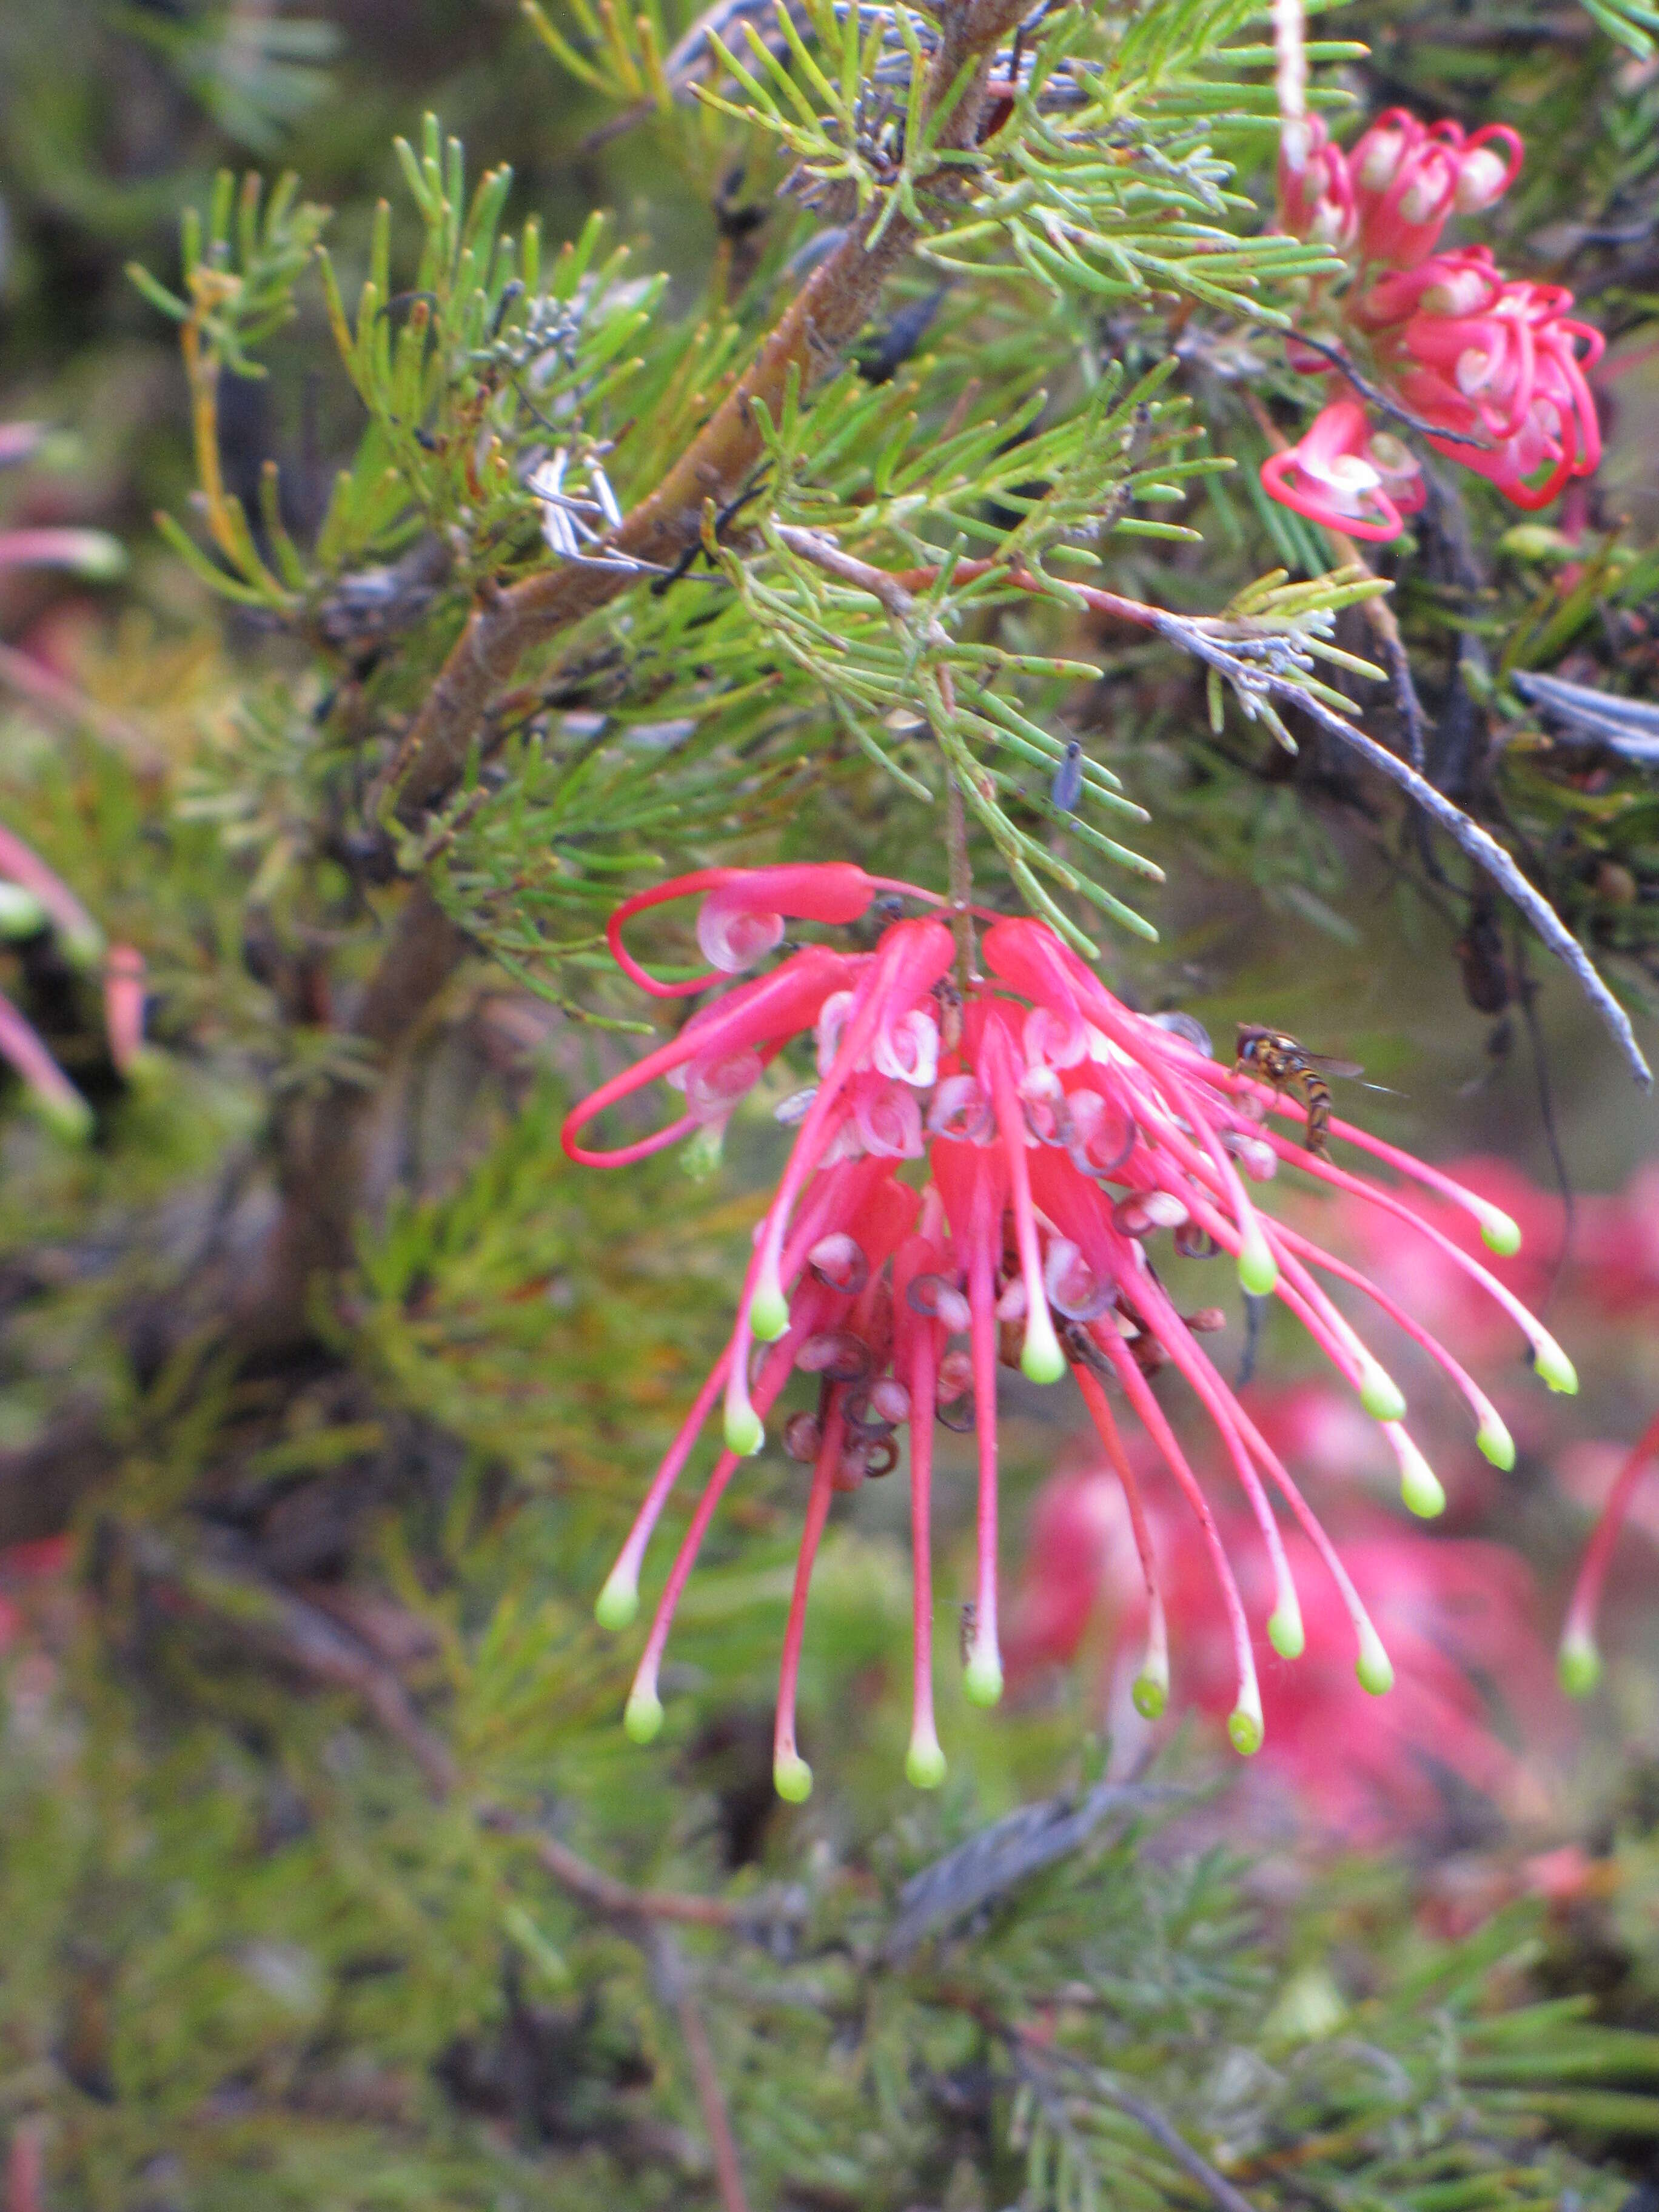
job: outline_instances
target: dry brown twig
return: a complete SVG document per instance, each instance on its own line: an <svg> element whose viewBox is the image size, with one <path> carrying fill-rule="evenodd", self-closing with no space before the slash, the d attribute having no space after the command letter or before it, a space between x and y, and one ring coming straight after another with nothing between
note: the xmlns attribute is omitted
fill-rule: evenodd
<svg viewBox="0 0 1659 2212"><path fill-rule="evenodd" d="M612 560L661 572L700 541L707 505L720 508L738 495L764 452L757 404L776 421L793 380L806 391L838 366L872 313L885 280L920 234L913 221L878 201L815 270L763 342L750 368L658 488L629 513L597 549ZM476 608L399 749L380 793L380 802L408 814L432 803L458 780L495 690L507 681L526 653L619 595L640 580L629 567L565 562L491 595ZM959 0L943 12L925 94L926 111L937 113L966 70L969 77L938 135L940 153L966 151L975 143L993 52L1028 9L1029 0Z"/></svg>

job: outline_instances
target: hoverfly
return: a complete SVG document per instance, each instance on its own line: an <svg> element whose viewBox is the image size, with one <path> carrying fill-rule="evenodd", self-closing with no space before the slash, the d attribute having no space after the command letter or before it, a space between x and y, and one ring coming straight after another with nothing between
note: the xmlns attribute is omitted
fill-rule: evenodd
<svg viewBox="0 0 1659 2212"><path fill-rule="evenodd" d="M1261 1025L1240 1024L1237 1029L1235 1072L1254 1073L1279 1091L1296 1091L1306 1111L1305 1148L1320 1158L1328 1158L1328 1135L1333 1103L1325 1076L1350 1079L1361 1077L1364 1069L1356 1062L1307 1052L1293 1036Z"/></svg>

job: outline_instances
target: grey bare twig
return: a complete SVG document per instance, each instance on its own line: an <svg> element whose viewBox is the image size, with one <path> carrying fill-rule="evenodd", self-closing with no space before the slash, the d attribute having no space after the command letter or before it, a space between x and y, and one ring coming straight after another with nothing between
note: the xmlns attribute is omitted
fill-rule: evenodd
<svg viewBox="0 0 1659 2212"><path fill-rule="evenodd" d="M1245 694L1265 694L1303 710L1327 733L1354 751L1398 786L1443 828L1463 853L1493 879L1572 974L1617 1043L1638 1082L1650 1089L1654 1079L1628 1018L1581 945L1545 897L1529 883L1505 848L1411 766L1268 664L1242 662L1228 646L1207 635L1200 623L1160 611L1150 626L1213 668Z"/></svg>
<svg viewBox="0 0 1659 2212"><path fill-rule="evenodd" d="M1340 346L1297 330L1295 343L1322 356L1374 407L1406 428L1442 442L1486 450L1491 441L1480 434L1451 430L1417 416L1363 374Z"/></svg>
<svg viewBox="0 0 1659 2212"><path fill-rule="evenodd" d="M480 1814L481 1821L493 1832L528 1840L542 1869L587 1907L620 1923L659 1922L738 1932L765 1933L804 1920L807 1909L804 1898L790 1891L735 1900L694 1893L635 1888L605 1872L544 1828L499 1807L486 1807Z"/></svg>
<svg viewBox="0 0 1659 2212"><path fill-rule="evenodd" d="M1628 761L1644 765L1659 765L1659 707L1547 675L1515 671L1508 679L1520 696L1565 726L1572 738L1603 744Z"/></svg>
<svg viewBox="0 0 1659 2212"><path fill-rule="evenodd" d="M882 1957L888 1965L902 1965L925 1942L1082 1846L1109 1817L1144 1810L1182 1794L1170 1789L1130 1784L1103 1783L1078 1801L1064 1797L1044 1800L1022 1808L984 1829L913 1876L899 1893L897 1913L882 1946Z"/></svg>

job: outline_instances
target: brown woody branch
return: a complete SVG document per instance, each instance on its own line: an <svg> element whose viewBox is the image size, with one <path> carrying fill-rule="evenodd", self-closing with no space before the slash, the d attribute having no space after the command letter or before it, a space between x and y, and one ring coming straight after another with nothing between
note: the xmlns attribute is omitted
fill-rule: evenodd
<svg viewBox="0 0 1659 2212"><path fill-rule="evenodd" d="M579 1900L604 1917L623 1923L653 1921L733 1931L772 1928L805 1917L805 1905L787 1894L734 1900L695 1893L636 1889L600 1869L559 1839L501 1808L486 1808L479 1817L491 1831L530 1841L541 1868Z"/></svg>
<svg viewBox="0 0 1659 2212"><path fill-rule="evenodd" d="M403 741L377 798L411 817L442 797L459 780L494 700L527 652L634 586L641 574L670 569L700 542L708 505L718 510L738 495L763 453L759 408L778 419L792 381L805 391L838 367L874 308L885 278L917 239L915 223L896 210L878 238L880 207L873 208L810 278L767 337L748 371L655 490L629 512L599 549L604 562L564 561L510 587L483 593ZM310 1280L349 1261L354 1224L363 1210L371 1137L384 1086L337 1083L295 1115L283 1140L283 1206L264 1267L243 1302L240 1332L261 1344L304 1333ZM423 887L408 898L381 961L347 1026L389 1066L465 956L466 941ZM938 135L940 151L963 151L976 143L990 56L1030 0L959 0L945 16L929 70L925 110L936 113L966 70L968 77Z"/></svg>
<svg viewBox="0 0 1659 2212"><path fill-rule="evenodd" d="M384 795L407 814L432 804L458 781L495 690L509 679L526 652L619 596L639 580L624 563L669 569L699 543L707 504L720 508L739 494L764 452L757 405L777 421L793 380L805 392L839 366L873 310L886 277L915 243L919 232L911 219L879 204L869 211L812 275L768 336L748 371L657 489L628 514L600 549L612 566L567 562L489 595L475 609L391 766ZM965 68L971 73L938 136L939 151L963 151L976 143L991 53L1026 9L1029 0L959 0L945 12L927 87L925 112L937 112ZM890 217L877 237L884 210Z"/></svg>

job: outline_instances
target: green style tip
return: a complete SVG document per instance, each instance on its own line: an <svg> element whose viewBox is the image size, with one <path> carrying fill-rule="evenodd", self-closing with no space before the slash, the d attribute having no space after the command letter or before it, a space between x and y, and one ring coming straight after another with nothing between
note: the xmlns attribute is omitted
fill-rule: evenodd
<svg viewBox="0 0 1659 2212"><path fill-rule="evenodd" d="M111 581L121 576L127 568L127 554L120 541L100 530L68 530L57 534L70 541L61 565L84 578L97 581Z"/></svg>
<svg viewBox="0 0 1659 2212"><path fill-rule="evenodd" d="M1131 1692L1132 1700L1138 1713L1147 1721L1156 1721L1161 1717L1166 1708L1168 1698L1168 1682L1152 1673L1144 1671L1134 1679Z"/></svg>
<svg viewBox="0 0 1659 2212"><path fill-rule="evenodd" d="M0 880L0 939L22 939L40 933L46 927L48 918L45 908L34 894L21 887Z"/></svg>
<svg viewBox="0 0 1659 2212"><path fill-rule="evenodd" d="M1482 1239L1491 1251L1499 1257L1510 1257L1520 1249L1522 1240L1521 1230L1514 1219L1501 1209L1489 1202L1480 1201L1476 1209Z"/></svg>
<svg viewBox="0 0 1659 2212"><path fill-rule="evenodd" d="M919 1790L938 1789L945 1778L948 1768L945 1757L937 1741L920 1741L910 1743L904 1764L906 1777L912 1786Z"/></svg>
<svg viewBox="0 0 1659 2212"><path fill-rule="evenodd" d="M54 1093L29 1092L27 1101L44 1125L58 1139L71 1145L82 1145L90 1139L95 1124L93 1109L76 1092Z"/></svg>
<svg viewBox="0 0 1659 2212"><path fill-rule="evenodd" d="M1601 1654L1588 1634L1571 1632L1563 1640L1558 1657L1559 1678L1566 1694L1577 1698L1589 1696L1599 1684L1602 1670Z"/></svg>
<svg viewBox="0 0 1659 2212"><path fill-rule="evenodd" d="M1274 1650L1283 1659L1292 1660L1301 1657L1305 1649L1305 1630L1299 1609L1291 1602L1279 1606L1270 1617L1267 1626L1268 1638Z"/></svg>
<svg viewBox="0 0 1659 2212"><path fill-rule="evenodd" d="M644 1745L652 1741L660 1730L664 1716L662 1703L654 1688L647 1685L637 1685L630 1693L624 1709L623 1723L625 1732L635 1744Z"/></svg>
<svg viewBox="0 0 1659 2212"><path fill-rule="evenodd" d="M751 1406L745 1403L735 1407L727 1406L724 1420L724 1440L727 1449L739 1457L756 1455L765 1443L763 1425Z"/></svg>
<svg viewBox="0 0 1659 2212"><path fill-rule="evenodd" d="M994 1706L1000 1699L1003 1691L1003 1673L999 1656L994 1650L975 1648L964 1669L963 1684L965 1694L971 1704L986 1708Z"/></svg>
<svg viewBox="0 0 1659 2212"><path fill-rule="evenodd" d="M1048 1385L1058 1382L1067 1370L1066 1358L1044 1309L1040 1323L1034 1318L1027 1326L1021 1354L1021 1371L1033 1382Z"/></svg>
<svg viewBox="0 0 1659 2212"><path fill-rule="evenodd" d="M602 1589L594 1607L596 1620L600 1626L611 1632L619 1631L628 1626L635 1618L638 1608L638 1588L636 1577L619 1565L613 1570Z"/></svg>
<svg viewBox="0 0 1659 2212"><path fill-rule="evenodd" d="M1230 1715L1227 1723L1228 1736L1236 1751L1244 1757L1253 1756L1261 1750L1264 1739L1264 1726L1260 1713L1242 1704Z"/></svg>
<svg viewBox="0 0 1659 2212"><path fill-rule="evenodd" d="M1505 1424L1494 1413L1482 1420L1477 1436L1477 1446L1484 1456L1501 1471L1507 1472L1513 1470L1516 1456L1514 1441Z"/></svg>
<svg viewBox="0 0 1659 2212"><path fill-rule="evenodd" d="M1374 1629L1366 1622L1361 1629L1361 1647L1356 1662L1356 1675L1364 1688L1371 1695L1381 1696L1390 1691L1394 1685L1395 1674L1391 1662Z"/></svg>
<svg viewBox="0 0 1659 2212"><path fill-rule="evenodd" d="M1279 1271L1275 1259L1265 1238L1258 1230L1244 1239L1237 1261L1237 1276L1242 1288L1251 1296L1266 1297L1273 1291L1279 1280Z"/></svg>
<svg viewBox="0 0 1659 2212"><path fill-rule="evenodd" d="M1414 1451L1407 1455L1401 1468L1401 1491L1402 1500L1410 1512L1420 1518L1436 1518L1444 1510L1447 1501L1443 1487L1422 1455Z"/></svg>
<svg viewBox="0 0 1659 2212"><path fill-rule="evenodd" d="M789 1310L787 1300L780 1284L775 1280L758 1286L750 1304L750 1320L752 1334L758 1340L769 1343L777 1341L784 1336L789 1326Z"/></svg>
<svg viewBox="0 0 1659 2212"><path fill-rule="evenodd" d="M1407 1401L1398 1384L1376 1360L1368 1360L1363 1370L1359 1391L1360 1401L1366 1413L1381 1422L1396 1422L1402 1419L1407 1411Z"/></svg>
<svg viewBox="0 0 1659 2212"><path fill-rule="evenodd" d="M1551 1391L1566 1395L1575 1395L1579 1388L1573 1363L1551 1336L1541 1334L1534 1346L1535 1370Z"/></svg>
<svg viewBox="0 0 1659 2212"><path fill-rule="evenodd" d="M775 1761L774 1775L775 1792L783 1800L793 1804L803 1803L810 1797L813 1784L812 1772L809 1764L797 1753L793 1752L779 1756Z"/></svg>

